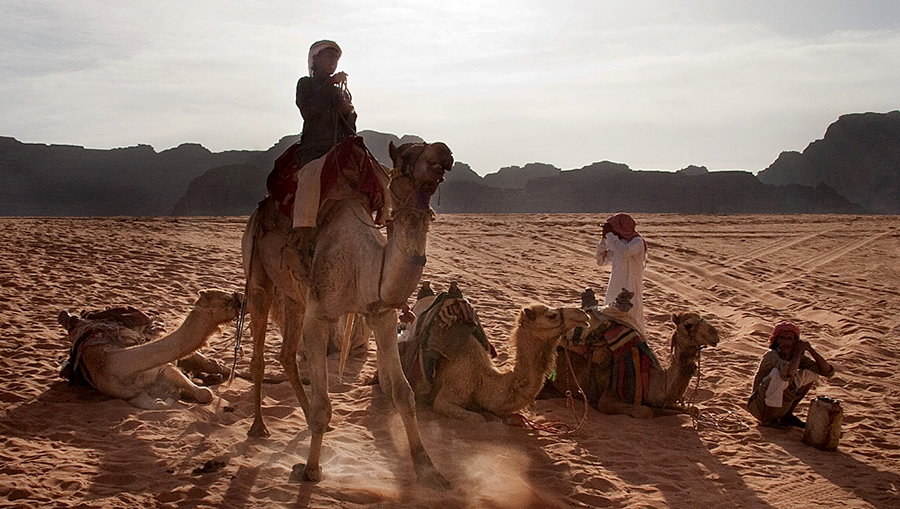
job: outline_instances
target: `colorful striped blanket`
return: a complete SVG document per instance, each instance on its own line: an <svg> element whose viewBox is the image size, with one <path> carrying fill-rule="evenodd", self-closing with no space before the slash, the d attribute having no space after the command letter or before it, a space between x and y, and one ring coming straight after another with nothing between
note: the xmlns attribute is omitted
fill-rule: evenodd
<svg viewBox="0 0 900 509"><path fill-rule="evenodd" d="M573 345L583 344L588 347L599 345L608 347L612 355L611 385L614 393L620 401L633 404L642 404L647 398L649 390L649 374L652 366L659 367L659 363L643 337L634 329L602 313L596 307L588 309L601 324L589 332L577 331L570 340Z"/></svg>

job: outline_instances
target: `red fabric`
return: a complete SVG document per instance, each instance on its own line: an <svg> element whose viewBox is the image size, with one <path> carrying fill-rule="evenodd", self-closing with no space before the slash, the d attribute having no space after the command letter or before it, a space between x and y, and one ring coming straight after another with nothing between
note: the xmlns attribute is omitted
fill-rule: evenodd
<svg viewBox="0 0 900 509"><path fill-rule="evenodd" d="M384 171L366 147L363 138L359 136L351 136L333 148L327 153L320 180L320 205L331 188L337 181L342 170L354 169L359 175L358 184L354 186L355 190L362 192L368 196L370 210L377 212L375 220L379 225L382 221L382 205L384 201L384 193L376 172ZM299 146L299 142L292 145L275 161L273 169L267 177L267 190L276 203L278 210L287 217L292 218L293 203L297 192L297 182L294 177L300 168L296 155Z"/></svg>
<svg viewBox="0 0 900 509"><path fill-rule="evenodd" d="M621 212L614 214L605 222L611 226L611 231L628 242L641 235L636 230L636 224L633 218L626 213ZM647 248L647 243L642 239L645 251Z"/></svg>
<svg viewBox="0 0 900 509"><path fill-rule="evenodd" d="M367 195L369 199L369 209L376 212L375 224L382 224L382 205L384 201L384 193L376 172L383 171L380 165L365 145L364 139L359 136L350 136L327 153L321 176L321 199L325 198L327 193L336 182L342 169L354 168L358 172L359 180L354 189Z"/></svg>
<svg viewBox="0 0 900 509"><path fill-rule="evenodd" d="M789 321L780 321L774 328L769 338L769 343L770 347L774 345L775 338L780 332L785 331L790 331L795 334L797 339L801 338L800 337L800 330L796 325Z"/></svg>
<svg viewBox="0 0 900 509"><path fill-rule="evenodd" d="M267 177L266 185L268 193L276 203L278 210L287 217L292 217L292 210L297 188L297 183L293 177L299 171L300 167L296 157L296 153L299 148L299 142L293 144L280 156L276 159L273 169Z"/></svg>

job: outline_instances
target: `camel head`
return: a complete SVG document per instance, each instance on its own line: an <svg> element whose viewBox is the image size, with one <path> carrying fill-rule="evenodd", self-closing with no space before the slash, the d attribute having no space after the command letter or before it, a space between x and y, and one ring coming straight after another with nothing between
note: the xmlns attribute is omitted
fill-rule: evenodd
<svg viewBox="0 0 900 509"><path fill-rule="evenodd" d="M438 185L444 180L444 173L450 170L454 162L451 150L443 143L405 143L396 148L392 141L389 145L389 153L393 162L394 170L391 177L403 176L407 178L414 189L428 200L437 189Z"/></svg>
<svg viewBox="0 0 900 509"><path fill-rule="evenodd" d="M240 312L242 307L243 295L237 292L231 292L215 289L210 289L206 290L200 290L198 298L194 305L194 311L204 311L210 313L217 323L224 323L236 318Z"/></svg>
<svg viewBox="0 0 900 509"><path fill-rule="evenodd" d="M589 323L589 317L585 312L577 308L568 307L560 308L550 308L545 305L536 303L525 307L520 312L516 325L521 328L526 328L549 339L555 340L569 331L577 327L587 327Z"/></svg>
<svg viewBox="0 0 900 509"><path fill-rule="evenodd" d="M719 339L718 331L708 322L696 313L690 312L686 312L672 315L672 321L677 326L670 345L673 352L676 348L684 351L693 352L707 346L717 346Z"/></svg>

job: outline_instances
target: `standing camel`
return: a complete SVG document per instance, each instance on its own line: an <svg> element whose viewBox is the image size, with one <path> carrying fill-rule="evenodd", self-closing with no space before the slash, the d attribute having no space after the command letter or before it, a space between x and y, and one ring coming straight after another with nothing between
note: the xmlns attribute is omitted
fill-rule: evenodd
<svg viewBox="0 0 900 509"><path fill-rule="evenodd" d="M249 433L252 437L268 435L261 416L261 386L264 361L262 356L269 310L276 292L283 296L284 324L280 361L302 407L311 433L310 451L305 465L296 465L300 480L317 482L322 479L320 460L323 437L331 418L332 410L327 389L327 350L329 334L338 319L350 312L363 317L375 335L379 376L382 386L400 412L405 428L418 481L445 489L450 484L438 473L424 447L419 433L413 392L402 371L397 344L397 310L405 304L423 273L427 232L434 217L429 201L453 163L451 151L444 143L408 143L396 148L391 142L389 150L393 165L388 195L392 207L385 237L372 219L372 208L366 196L357 192L345 192L321 214L310 268L305 274L293 273L283 263L282 257L287 243L286 229L276 226L286 220L277 210L272 198L265 199L250 218L242 240L243 263L248 282L248 305L254 349L251 365L255 418ZM308 362L311 394L309 400L302 385L297 358L301 346ZM350 178L352 187L352 169L344 166L341 178ZM357 153L358 160L365 158L365 153Z"/></svg>

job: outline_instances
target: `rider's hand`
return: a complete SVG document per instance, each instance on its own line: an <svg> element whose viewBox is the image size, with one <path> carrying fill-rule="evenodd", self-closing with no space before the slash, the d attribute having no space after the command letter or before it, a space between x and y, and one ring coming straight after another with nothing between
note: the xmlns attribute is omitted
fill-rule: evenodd
<svg viewBox="0 0 900 509"><path fill-rule="evenodd" d="M335 73L331 78L332 83L336 85L343 83L346 83L347 79L347 75L346 73L342 71L342 72Z"/></svg>

